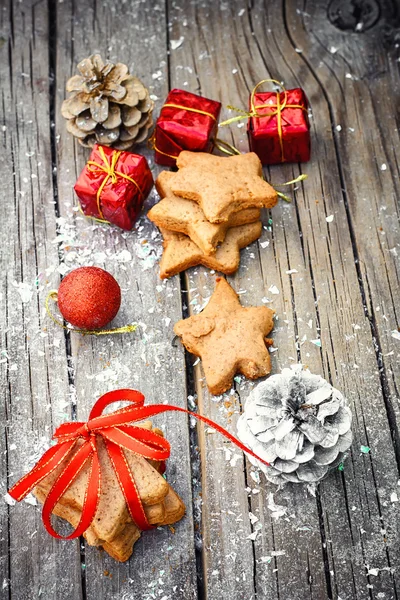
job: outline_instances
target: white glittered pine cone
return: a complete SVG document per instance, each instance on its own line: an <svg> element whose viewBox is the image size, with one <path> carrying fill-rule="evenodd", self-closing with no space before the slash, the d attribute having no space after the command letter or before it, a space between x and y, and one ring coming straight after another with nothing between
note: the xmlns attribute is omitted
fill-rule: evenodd
<svg viewBox="0 0 400 600"><path fill-rule="evenodd" d="M340 464L352 442L351 424L352 420L351 410L345 397L320 376L311 373L300 365L295 365L273 376L261 383L251 392L237 426L239 439L259 456L271 464L270 468L249 456L250 461L264 472L268 480L279 485L289 482L302 483L314 483L319 481L333 468Z"/></svg>

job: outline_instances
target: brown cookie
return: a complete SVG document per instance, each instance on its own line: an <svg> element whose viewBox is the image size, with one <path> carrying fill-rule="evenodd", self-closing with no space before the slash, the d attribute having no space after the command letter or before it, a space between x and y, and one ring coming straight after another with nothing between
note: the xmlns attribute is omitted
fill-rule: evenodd
<svg viewBox="0 0 400 600"><path fill-rule="evenodd" d="M124 562L128 560L132 554L134 545L140 537L141 533L133 522L127 524L122 533L111 542L105 542L102 544L104 549L111 557L120 562Z"/></svg>
<svg viewBox="0 0 400 600"><path fill-rule="evenodd" d="M210 222L215 223L226 222L232 214L244 209L250 208L273 207L277 201L276 191L262 178L262 168L260 160L254 152L228 157L220 157L205 153L194 153L183 150L176 161L180 171L170 174L170 186L173 193L178 196L197 202Z"/></svg>
<svg viewBox="0 0 400 600"><path fill-rule="evenodd" d="M170 188L170 178L175 174L164 170L158 177L156 183L157 191L163 199L150 209L147 215L158 227L187 235L206 255L215 254L218 244L224 241L228 228L255 222L260 219L260 209L254 208L245 209L232 214L225 223L210 223L206 218L203 211L196 202L182 198L173 194Z"/></svg>
<svg viewBox="0 0 400 600"><path fill-rule="evenodd" d="M207 255L188 237L182 234L160 229L164 239L164 250L160 264L160 278L165 279L193 266L202 265L226 274L230 274L234 272L238 269L240 260L240 249L248 245L260 237L262 230L261 221L232 228L228 230L225 240L218 248L215 255Z"/></svg>
<svg viewBox="0 0 400 600"><path fill-rule="evenodd" d="M201 358L207 384L210 392L216 395L224 392L231 387L235 373L241 373L252 380L269 374L271 369L270 355L267 348L273 341L265 338L273 328L273 311L266 307L242 307L236 293L224 278L217 278L215 291L205 309L199 314L177 322L174 327L174 331L181 339L188 351Z"/></svg>
<svg viewBox="0 0 400 600"><path fill-rule="evenodd" d="M134 544L140 537L141 532L131 520L129 523L125 524L123 528L117 536L111 541L107 542L98 538L95 534L92 527L89 527L84 534L84 536L89 545L96 546L103 546L104 550L117 561L124 562L129 559L132 553ZM53 512L56 515L68 521L73 527L77 527L80 520L81 513L79 510L57 504ZM36 487L35 492L36 497L43 503L46 496L39 492L39 494Z"/></svg>
<svg viewBox="0 0 400 600"><path fill-rule="evenodd" d="M166 525L175 523L181 519L185 515L186 509L185 505L179 496L171 486L169 486L169 491L163 502L165 511L165 515L163 521L159 521L158 525Z"/></svg>
<svg viewBox="0 0 400 600"><path fill-rule="evenodd" d="M114 558L121 561L127 560L131 554L134 543L140 538L140 531L129 517L128 521L124 525L115 537L108 542L99 538L95 533L92 526L87 529L84 536L89 545L96 546L103 546L106 551ZM183 517L186 509L184 503L170 485L168 492L162 504L148 507L144 507L149 523L155 526L161 526L175 523ZM68 521L74 528L78 525L81 514L80 510L58 503L53 510L53 514ZM47 494L37 486L34 491L36 497L43 505ZM158 506L162 509L156 513L155 510Z"/></svg>

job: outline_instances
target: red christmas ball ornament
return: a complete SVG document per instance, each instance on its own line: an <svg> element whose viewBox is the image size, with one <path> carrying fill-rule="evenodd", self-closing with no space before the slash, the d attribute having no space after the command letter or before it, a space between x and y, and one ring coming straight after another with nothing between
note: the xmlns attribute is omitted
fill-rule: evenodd
<svg viewBox="0 0 400 600"><path fill-rule="evenodd" d="M80 329L89 330L101 329L115 317L120 307L121 301L121 291L119 285L113 276L103 269L96 267L80 267L69 273L62 281L59 288L57 298L59 309L65 320Z"/></svg>

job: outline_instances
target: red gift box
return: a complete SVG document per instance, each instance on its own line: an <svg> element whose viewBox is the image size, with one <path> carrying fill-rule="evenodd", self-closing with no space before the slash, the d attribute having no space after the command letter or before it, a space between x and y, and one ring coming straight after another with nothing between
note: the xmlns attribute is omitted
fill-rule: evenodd
<svg viewBox="0 0 400 600"><path fill-rule="evenodd" d="M308 117L308 101L301 87L290 90L285 90L281 92L267 92L253 93L250 98L250 111L262 116L251 116L248 121L248 134L250 149L258 155L262 163L270 165L285 162L307 162L310 158L310 127Z"/></svg>
<svg viewBox="0 0 400 600"><path fill-rule="evenodd" d="M153 141L155 152L155 162L162 165L175 166L177 158L182 150L211 152L213 148L213 139L217 131L219 114L221 109L221 103L178 89L174 89L169 93L160 113L153 136Z"/></svg>
<svg viewBox="0 0 400 600"><path fill-rule="evenodd" d="M153 177L145 157L125 151L118 151L109 147L96 144L91 153L90 158L80 175L74 187L76 193L80 200L82 210L85 215L107 222L112 223L126 230L131 230L139 214L143 204L153 186Z"/></svg>

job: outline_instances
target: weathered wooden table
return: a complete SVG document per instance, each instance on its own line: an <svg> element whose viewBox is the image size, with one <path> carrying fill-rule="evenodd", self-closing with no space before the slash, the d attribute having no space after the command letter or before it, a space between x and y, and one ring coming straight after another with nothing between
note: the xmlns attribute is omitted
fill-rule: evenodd
<svg viewBox="0 0 400 600"><path fill-rule="evenodd" d="M250 90L261 78L272 77L305 89L312 105L312 160L309 164L276 166L265 170L267 179L278 184L306 171L308 180L294 191L292 204L282 202L265 216L262 239L242 252L241 270L229 279L245 305L260 304L265 296L277 313L273 372L299 360L344 391L353 408L355 440L343 472L333 472L316 491L295 486L279 491L264 481L236 448L208 429L198 428L181 414L157 418L173 447L167 475L187 503L187 514L174 533L167 528L142 535L128 564L117 564L103 552L79 542L56 542L43 531L39 506L1 504L0 599L97 600L237 599L336 600L399 598L399 460L399 269L400 237L398 205L400 151L396 101L399 91L399 3L380 0L334 1L185 1L92 0L2 1L0 14L2 183L1 190L1 383L2 387L0 459L1 495L44 451L55 426L74 417L84 421L95 399L110 388L131 387L143 390L149 402L167 402L198 409L234 432L235 423L252 385L244 380L221 399L207 394L200 364L173 341L173 324L184 315L199 310L213 289L214 276L205 268L195 268L166 282L159 281L157 266L162 241L144 213L135 230L129 233L89 223L77 211L73 185L89 153L72 141L60 113L66 83L77 62L94 51L129 64L157 98L157 114L169 88L179 87L244 108ZM65 334L45 316L44 299L70 268L93 263L114 273L123 290L123 304L115 324L138 320L140 329L133 336L91 337ZM245 152L248 147L243 122L224 129L223 137ZM152 153L144 146L140 149L152 160ZM158 199L154 191L146 207ZM276 285L279 295L267 290ZM274 503L286 508L274 511Z"/></svg>

